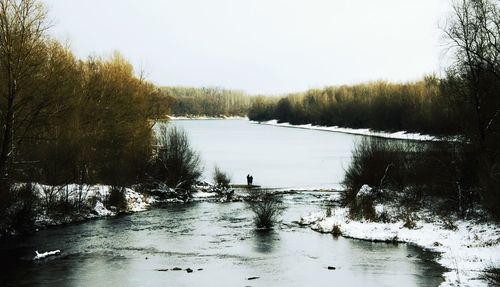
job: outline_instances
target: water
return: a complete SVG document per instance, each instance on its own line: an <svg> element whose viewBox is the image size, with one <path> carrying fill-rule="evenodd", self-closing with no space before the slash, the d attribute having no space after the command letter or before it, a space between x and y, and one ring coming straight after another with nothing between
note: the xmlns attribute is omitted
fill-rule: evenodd
<svg viewBox="0 0 500 287"><path fill-rule="evenodd" d="M334 237L327 234L320 234L291 223L301 214L324 208L324 204L331 194L310 192L285 195L286 210L283 216L283 222L271 233L260 233L253 230L252 215L244 203L197 202L185 205L171 205L137 214L65 226L42 231L33 236L0 244L2 270L0 274L1 286L312 286L329 286L333 284L340 286L437 286L441 281L442 269L432 262L432 254L411 246L367 242ZM40 251L62 249L62 255L37 262L31 262L36 249ZM177 271L157 271L158 269L191 268L195 272ZM337 270L328 270L327 266L335 266ZM251 277L260 277L254 280L247 280Z"/></svg>
<svg viewBox="0 0 500 287"><path fill-rule="evenodd" d="M284 128L255 124L245 120L180 120L173 122L187 131L193 147L200 152L205 168L204 178L210 181L215 165L228 172L235 183L246 183L246 175L251 173L254 177L254 184L275 188L289 188L300 189L323 188L329 189L339 188L344 174L344 170L348 167L351 157L351 152L356 142L360 141L361 136L329 132L290 128Z"/></svg>
<svg viewBox="0 0 500 287"><path fill-rule="evenodd" d="M39 232L32 236L0 241L0 286L279 286L439 286L443 269L432 260L435 255L413 246L366 242L317 233L292 223L302 215L324 209L333 193L301 191L284 195L285 210L280 224L270 233L255 232L251 213L244 203L196 202L184 205L174 204L140 213L53 228ZM314 187L332 188L338 184L350 159L350 152L354 144L360 137L342 134L258 125L243 121L178 121L174 123L185 128L193 144L201 153L206 166L210 167L216 164L243 182L247 173L253 173L256 183L269 187L288 187L296 189ZM62 255L37 262L32 261L35 250L45 251L61 249ZM190 268L195 272L171 271L173 267ZM328 270L327 266L335 266L337 270ZM252 277L260 277L254 280L247 280ZM209 171L204 177L212 176Z"/></svg>

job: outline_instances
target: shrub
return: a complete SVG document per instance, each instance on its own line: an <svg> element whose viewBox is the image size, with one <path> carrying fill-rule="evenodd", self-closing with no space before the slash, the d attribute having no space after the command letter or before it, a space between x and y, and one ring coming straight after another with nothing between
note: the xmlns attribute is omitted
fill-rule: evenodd
<svg viewBox="0 0 500 287"><path fill-rule="evenodd" d="M339 225L338 224L334 224L332 230L332 232L333 236L337 237L342 235L342 232Z"/></svg>
<svg viewBox="0 0 500 287"><path fill-rule="evenodd" d="M261 191L254 191L249 197L248 202L249 208L253 211L254 215L254 223L258 229L263 229L270 230L276 222L278 218L282 213L283 207L280 196L278 194L269 192Z"/></svg>
<svg viewBox="0 0 500 287"><path fill-rule="evenodd" d="M492 286L500 286L500 268L491 268L487 270L486 270L483 275L482 278L488 281L491 285Z"/></svg>
<svg viewBox="0 0 500 287"><path fill-rule="evenodd" d="M216 166L214 170L214 172L213 179L216 185L224 188L228 188L231 181L231 179L229 175L221 170L220 168Z"/></svg>
<svg viewBox="0 0 500 287"><path fill-rule="evenodd" d="M327 206L326 211L326 217L331 217L332 215L332 210L330 206Z"/></svg>
<svg viewBox="0 0 500 287"><path fill-rule="evenodd" d="M32 184L28 183L17 187L12 187L6 194L6 200L1 203L0 216L0 233L7 232L31 233L34 229L36 209L38 204L38 198L35 193Z"/></svg>
<svg viewBox="0 0 500 287"><path fill-rule="evenodd" d="M478 178L476 172L477 160L474 152L472 152L468 144L441 142L423 142L415 143L369 138L365 138L354 148L352 161L346 172L343 182L345 190L342 194L342 204L351 207L353 217L371 217L373 200L395 201L400 205L409 210L417 209L422 205L426 197L444 199L436 202L447 202L441 206L432 206L450 212L456 212L463 217L473 203L479 200L477 189ZM374 187L375 191L371 201L365 198L361 203L357 196L358 192L364 184Z"/></svg>
<svg viewBox="0 0 500 287"><path fill-rule="evenodd" d="M175 126L169 127L161 125L157 133L157 144L156 153L153 160L153 169L152 173L154 178L170 187L186 191L191 190L192 186L197 182L201 175L202 171L200 165L200 159L198 153L191 148L187 135L183 130Z"/></svg>
<svg viewBox="0 0 500 287"><path fill-rule="evenodd" d="M119 187L114 186L110 188L109 193L105 201L106 203L106 207L108 208L115 207L117 210L122 211L127 209L127 200L125 194L125 189L121 187Z"/></svg>
<svg viewBox="0 0 500 287"><path fill-rule="evenodd" d="M346 171L343 183L345 190L342 194L342 202L345 204L350 204L354 202L357 194L361 187L366 184L372 187L379 188L386 187L395 187L402 184L400 176L400 168L404 166L403 161L403 144L399 142L373 138L364 138L355 148L353 152L351 164Z"/></svg>
<svg viewBox="0 0 500 287"><path fill-rule="evenodd" d="M415 229L417 225L414 219L411 215L412 214L407 213L404 217L404 221L403 227L409 229Z"/></svg>
<svg viewBox="0 0 500 287"><path fill-rule="evenodd" d="M372 198L368 197L360 197L355 200L349 207L349 217L353 219L365 219L371 221L375 221L377 220L377 216L376 211L374 207L374 201Z"/></svg>

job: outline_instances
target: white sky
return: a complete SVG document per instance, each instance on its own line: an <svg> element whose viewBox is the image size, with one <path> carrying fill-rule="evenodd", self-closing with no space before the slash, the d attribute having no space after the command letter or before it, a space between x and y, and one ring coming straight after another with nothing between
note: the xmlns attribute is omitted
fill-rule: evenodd
<svg viewBox="0 0 500 287"><path fill-rule="evenodd" d="M139 70L144 70L148 79L158 85L185 86L214 86L242 90L252 94L277 94L302 91L327 85L350 84L375 80L405 81L418 79L427 74L441 71L445 64L442 56L444 51L439 24L448 14L449 0L176 0L45 0L53 23L52 34L60 40L68 42L78 56L84 58L90 55L109 55L117 49Z"/></svg>

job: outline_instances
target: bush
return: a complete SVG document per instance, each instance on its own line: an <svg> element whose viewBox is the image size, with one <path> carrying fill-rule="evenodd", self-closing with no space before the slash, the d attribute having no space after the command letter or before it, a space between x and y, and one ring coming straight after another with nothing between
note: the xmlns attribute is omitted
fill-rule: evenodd
<svg viewBox="0 0 500 287"><path fill-rule="evenodd" d="M174 126L168 127L161 125L157 134L157 144L156 153L153 160L153 168L152 172L154 179L163 183L170 187L186 191L190 191L192 187L198 180L202 173L200 165L200 159L198 153L193 150L190 145L186 133L181 129Z"/></svg>
<svg viewBox="0 0 500 287"><path fill-rule="evenodd" d="M390 185L394 186L401 183L396 170L402 166L402 156L403 148L401 143L382 139L370 138L364 138L355 148L352 154L352 160L350 165L346 171L344 179L342 183L345 187L345 191L342 195L342 201L345 203L352 203L361 187L366 184L375 188L381 188Z"/></svg>
<svg viewBox="0 0 500 287"><path fill-rule="evenodd" d="M500 286L500 268L496 268L492 267L485 271L482 277L484 279L488 281L491 285L492 286Z"/></svg>
<svg viewBox="0 0 500 287"><path fill-rule="evenodd" d="M122 211L127 209L127 200L125 194L125 189L121 187L118 187L114 186L110 188L109 193L105 201L106 203L106 208L108 208L115 207L117 210Z"/></svg>
<svg viewBox="0 0 500 287"><path fill-rule="evenodd" d="M35 193L32 184L28 183L20 186L11 188L6 194L5 201L1 203L0 210L0 234L3 233L17 232L22 233L31 233L34 229L36 209L38 204L38 198Z"/></svg>
<svg viewBox="0 0 500 287"><path fill-rule="evenodd" d="M221 170L220 168L216 166L214 170L214 172L213 179L216 185L224 188L228 188L231 181L231 179L229 175Z"/></svg>
<svg viewBox="0 0 500 287"><path fill-rule="evenodd" d="M433 203L433 207L447 211L457 212L460 216L464 216L473 203L479 200L477 189L477 160L469 145L460 143L434 142L426 142L412 143L380 139L365 138L358 144L353 152L352 161L346 172L343 182L345 189L342 195L342 203L352 209L352 216L370 218L373 216L372 207L374 200L393 201L410 210L421 207L425 198L439 198L442 200L432 202L446 202L446 204L439 206ZM360 189L365 183L375 189L372 198L360 200L356 197Z"/></svg>
<svg viewBox="0 0 500 287"><path fill-rule="evenodd" d="M332 230L332 232L333 236L337 237L342 235L342 232L339 225L338 224L334 224Z"/></svg>
<svg viewBox="0 0 500 287"><path fill-rule="evenodd" d="M253 191L248 200L248 204L250 208L254 213L254 223L258 229L265 229L267 230L272 229L278 218L282 214L283 208L280 196L274 193L262 191Z"/></svg>
<svg viewBox="0 0 500 287"><path fill-rule="evenodd" d="M358 198L353 202L349 205L349 217L353 219L365 219L371 221L376 221L377 217L376 211L374 207L374 199L369 197L362 197Z"/></svg>
<svg viewBox="0 0 500 287"><path fill-rule="evenodd" d="M326 217L331 217L332 215L332 210L330 206L327 206L326 211Z"/></svg>

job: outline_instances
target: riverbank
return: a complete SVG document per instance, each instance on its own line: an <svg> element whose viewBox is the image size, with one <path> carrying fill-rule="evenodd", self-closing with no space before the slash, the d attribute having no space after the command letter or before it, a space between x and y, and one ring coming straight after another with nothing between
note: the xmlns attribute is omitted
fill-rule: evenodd
<svg viewBox="0 0 500 287"><path fill-rule="evenodd" d="M307 226L316 231L323 233L334 233L343 237L362 240L412 244L439 253L438 263L449 270L443 274L445 281L439 286L443 287L454 286L491 286L485 277L490 270L500 267L500 226L493 221L469 220L458 220L451 222L446 221L429 211L422 211L415 214L410 229L406 221L400 220L388 223L352 220L348 215L348 208L338 207L333 209L330 216L326 216L325 212L312 213L299 219L298 224ZM377 213L390 213L399 208L395 206L385 206L380 204L376 206Z"/></svg>
<svg viewBox="0 0 500 287"><path fill-rule="evenodd" d="M405 140L418 141L441 141L445 139L439 137L417 133L409 133L405 131L401 131L392 133L386 132L375 131L368 129L360 129L344 128L336 126L318 126L310 124L300 125L293 125L289 123L280 123L276 120L272 120L268 121L260 122L255 121L251 121L252 123L266 125L281 127L294 128L323 131L343 133L349 134L366 136L382 138L391 139ZM450 140L456 140L455 138Z"/></svg>
<svg viewBox="0 0 500 287"><path fill-rule="evenodd" d="M140 193L130 188L123 188L122 190L125 203L124 207L120 209L105 203L111 192L112 187L107 185L83 185L71 184L64 186L57 187L38 184L33 184L33 190L39 201L35 216L35 226L37 229L82 221L97 218L115 216L122 213L132 213L146 210L157 201L154 197ZM67 195L67 201L74 203L78 203L81 207L79 211L72 212L68 215L50 214L47 210L45 202L50 201L60 200Z"/></svg>
<svg viewBox="0 0 500 287"><path fill-rule="evenodd" d="M145 211L159 204L178 203L185 203L191 201L208 200L227 201L232 200L229 193L209 183L204 182L195 186L195 191L186 196L186 194L177 192L173 189L166 187L146 193L139 192L133 188L120 188L124 202L120 208L109 203L109 197L112 191L113 187L108 185L82 185L72 184L61 186L49 186L36 183L32 184L32 188L36 201L32 211L32 227L28 230L21 231L15 228L7 227L0 228L0 238L4 236L14 236L38 231L49 227L85 221L100 218L116 216L122 214L128 214ZM47 206L61 204L61 202L68 202L73 209L66 212L55 210L47 211ZM18 184L16 188L21 188L25 184Z"/></svg>
<svg viewBox="0 0 500 287"><path fill-rule="evenodd" d="M199 116L194 115L192 116L169 116L168 118L171 120L248 120L248 117L244 116L226 116L222 115L217 117Z"/></svg>

